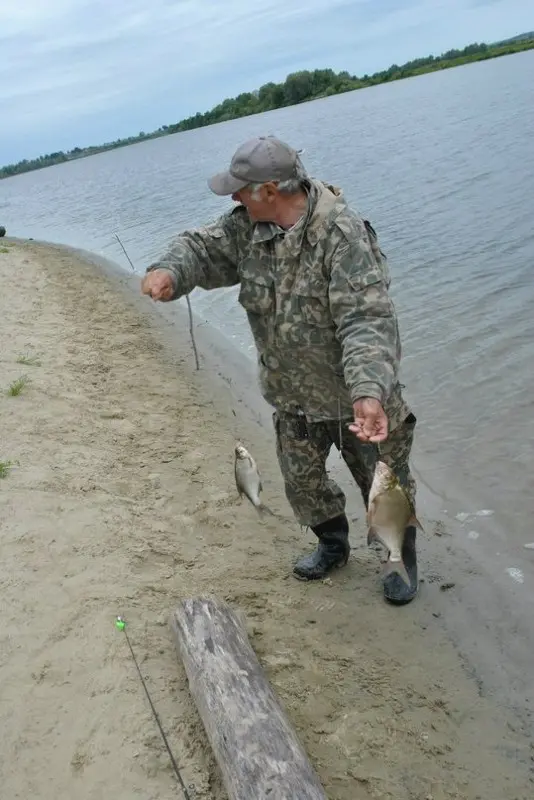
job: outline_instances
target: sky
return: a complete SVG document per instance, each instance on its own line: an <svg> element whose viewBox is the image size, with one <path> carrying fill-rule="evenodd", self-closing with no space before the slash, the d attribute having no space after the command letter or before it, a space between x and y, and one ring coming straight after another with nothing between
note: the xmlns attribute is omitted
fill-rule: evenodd
<svg viewBox="0 0 534 800"><path fill-rule="evenodd" d="M291 72L301 69L329 68L362 76L421 56L439 53L477 41L494 41L534 29L534 0L260 0L14 0L0 0L0 165L56 151L97 144L153 130L214 106L225 98L256 89L268 81L281 81Z"/></svg>

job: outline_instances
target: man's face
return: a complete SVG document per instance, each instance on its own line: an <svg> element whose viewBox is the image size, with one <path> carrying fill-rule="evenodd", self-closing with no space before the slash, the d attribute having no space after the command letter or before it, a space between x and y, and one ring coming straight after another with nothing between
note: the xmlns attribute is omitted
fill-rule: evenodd
<svg viewBox="0 0 534 800"><path fill-rule="evenodd" d="M247 187L231 195L234 202L241 203L247 210L252 221L257 222L263 221L268 222L274 221L275 215L277 192L275 187L268 184L261 187L259 191L253 196L252 190Z"/></svg>

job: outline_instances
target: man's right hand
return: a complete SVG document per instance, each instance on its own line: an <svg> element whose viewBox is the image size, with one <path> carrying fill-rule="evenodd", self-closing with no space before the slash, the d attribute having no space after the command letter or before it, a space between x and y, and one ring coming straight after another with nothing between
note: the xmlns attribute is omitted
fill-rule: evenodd
<svg viewBox="0 0 534 800"><path fill-rule="evenodd" d="M148 295L155 301L171 301L174 290L172 276L166 269L156 269L147 273L144 277L141 284L141 289L142 293Z"/></svg>

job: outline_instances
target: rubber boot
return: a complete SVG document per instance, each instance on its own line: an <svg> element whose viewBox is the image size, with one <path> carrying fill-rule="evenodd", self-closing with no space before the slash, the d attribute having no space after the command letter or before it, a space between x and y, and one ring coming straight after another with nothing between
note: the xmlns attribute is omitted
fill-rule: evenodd
<svg viewBox="0 0 534 800"><path fill-rule="evenodd" d="M410 586L407 585L401 577L397 573L393 572L386 576L383 583L384 596L387 601L396 605L403 605L412 601L418 593L418 576L416 546L416 529L413 525L406 529L402 552L402 556L406 571L410 579Z"/></svg>
<svg viewBox="0 0 534 800"><path fill-rule="evenodd" d="M311 528L319 540L317 548L313 553L301 557L296 563L293 570L294 576L301 580L314 580L323 579L332 569L343 566L347 563L350 553L350 549L348 536L349 532L349 525L347 517L343 514Z"/></svg>

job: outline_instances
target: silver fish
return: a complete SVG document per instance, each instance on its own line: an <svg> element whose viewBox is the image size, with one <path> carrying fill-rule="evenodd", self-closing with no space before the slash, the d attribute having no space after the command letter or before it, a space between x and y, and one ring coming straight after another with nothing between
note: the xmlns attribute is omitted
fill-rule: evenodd
<svg viewBox="0 0 534 800"><path fill-rule="evenodd" d="M377 461L369 496L367 517L368 529L367 541L369 546L373 541L379 541L388 551L388 558L384 568L385 576L396 571L408 585L411 583L402 558L402 550L406 527L413 525L423 529L416 516L410 499L393 471L382 461Z"/></svg>
<svg viewBox="0 0 534 800"><path fill-rule="evenodd" d="M242 443L238 442L235 446L235 477L236 487L240 497L246 496L253 506L261 513L266 512L274 516L273 512L261 502L260 495L263 489L261 476L257 465L253 457L247 449Z"/></svg>

